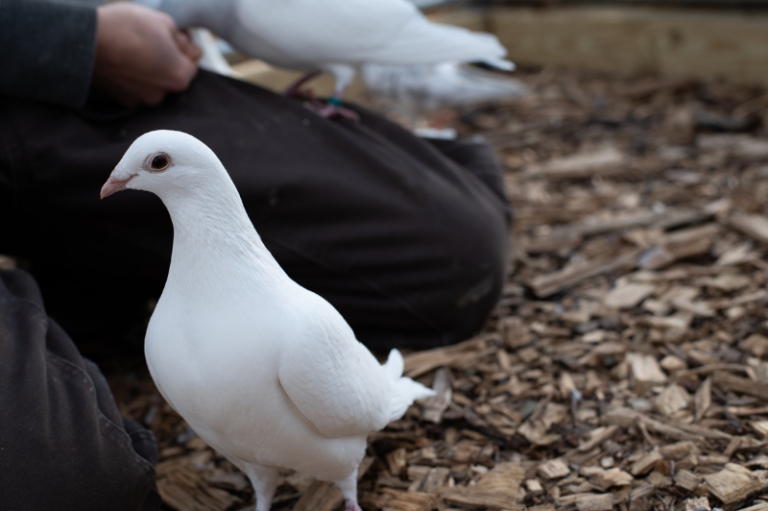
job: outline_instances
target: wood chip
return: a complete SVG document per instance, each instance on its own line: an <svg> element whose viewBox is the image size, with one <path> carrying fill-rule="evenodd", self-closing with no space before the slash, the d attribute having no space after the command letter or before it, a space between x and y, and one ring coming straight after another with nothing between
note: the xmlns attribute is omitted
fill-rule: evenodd
<svg viewBox="0 0 768 511"><path fill-rule="evenodd" d="M743 467L732 463L728 463L723 470L703 477L706 489L714 496L727 505L731 505L746 499L749 495L762 490L768 487L768 482L764 479L765 474L760 474L754 473Z"/></svg>
<svg viewBox="0 0 768 511"><path fill-rule="evenodd" d="M681 470L675 474L674 480L675 486L682 488L687 491L694 492L699 486L702 482L702 478L687 470Z"/></svg>
<svg viewBox="0 0 768 511"><path fill-rule="evenodd" d="M697 497L688 499L684 502L684 507L685 511L695 511L710 510L711 508L708 498L704 496Z"/></svg>
<svg viewBox="0 0 768 511"><path fill-rule="evenodd" d="M530 281L530 285L538 297L546 297L575 285L584 280L618 270L628 270L637 267L637 258L640 254L641 250L630 250L615 257L609 258L600 258L580 263L551 274L538 276Z"/></svg>
<svg viewBox="0 0 768 511"><path fill-rule="evenodd" d="M492 470L485 474L475 486L464 488L443 488L438 491L443 500L456 504L468 506L480 506L495 509L522 510L526 507L518 502L520 486L525 478L525 471L519 463L500 463Z"/></svg>
<svg viewBox="0 0 768 511"><path fill-rule="evenodd" d="M651 485L645 485L633 489L629 495L628 499L629 503L629 511L649 511L653 506L653 501L655 494L655 487Z"/></svg>
<svg viewBox="0 0 768 511"><path fill-rule="evenodd" d="M713 376L713 382L716 386L727 389L731 391L754 396L768 400L768 384L754 381L736 376L725 372L715 372Z"/></svg>
<svg viewBox="0 0 768 511"><path fill-rule="evenodd" d="M633 463L630 469L630 473L634 476L638 476L649 472L657 462L663 459L663 457L659 451L653 451L643 455L643 456Z"/></svg>
<svg viewBox="0 0 768 511"><path fill-rule="evenodd" d="M576 500L576 508L580 511L610 511L613 507L613 494L609 493L602 494L586 494L579 496Z"/></svg>
<svg viewBox="0 0 768 511"><path fill-rule="evenodd" d="M432 387L437 394L429 398L424 401L422 409L422 420L438 424L442 421L442 416L452 401L452 392L450 379L446 370L442 368L436 372L434 381Z"/></svg>
<svg viewBox="0 0 768 511"><path fill-rule="evenodd" d="M711 391L712 381L711 377L708 377L696 392L694 400L695 404L695 416L694 421L698 423L711 406Z"/></svg>
<svg viewBox="0 0 768 511"><path fill-rule="evenodd" d="M394 475L398 475L403 472L406 466L407 458L407 452L405 448L399 448L389 453L386 457L386 460L390 473Z"/></svg>
<svg viewBox="0 0 768 511"><path fill-rule="evenodd" d="M605 295L604 304L607 308L620 309L627 309L632 308L638 305L646 298L652 294L656 289L655 285L645 284L630 284L632 283L617 287Z"/></svg>
<svg viewBox="0 0 768 511"><path fill-rule="evenodd" d="M565 158L557 159L538 165L529 166L525 172L525 177L545 177L553 179L563 179L583 177L593 175L607 175L624 165L627 160L624 154L612 147L597 151L579 154Z"/></svg>
<svg viewBox="0 0 768 511"><path fill-rule="evenodd" d="M578 449L580 452L586 452L591 450L613 436L620 429L616 426L603 426L590 431L580 443Z"/></svg>
<svg viewBox="0 0 768 511"><path fill-rule="evenodd" d="M630 368L631 373L632 383L637 392L642 393L646 392L656 385L667 382L667 378L661 369L657 361L654 357L637 353L628 353L626 357Z"/></svg>
<svg viewBox="0 0 768 511"><path fill-rule="evenodd" d="M553 459L542 464L537 467L537 473L542 477L546 479L555 479L563 477L569 474L570 470L566 462L561 459Z"/></svg>
<svg viewBox="0 0 768 511"><path fill-rule="evenodd" d="M440 367L447 367L459 360L465 361L473 354L481 353L486 341L482 338L475 338L452 346L430 350L417 352L412 353L404 357L404 375L414 378Z"/></svg>
<svg viewBox="0 0 768 511"><path fill-rule="evenodd" d="M677 412L687 407L691 400L690 396L684 388L676 384L672 384L665 388L659 395L655 397L653 401L656 408L660 413L666 416L671 416Z"/></svg>
<svg viewBox="0 0 768 511"><path fill-rule="evenodd" d="M748 214L737 214L732 217L729 222L730 226L744 233L757 241L768 244L768 217L760 215Z"/></svg>
<svg viewBox="0 0 768 511"><path fill-rule="evenodd" d="M599 489L603 491L607 490L612 487L617 487L629 485L634 481L634 478L628 473L618 468L612 468L601 472L600 472L591 478L591 482Z"/></svg>
<svg viewBox="0 0 768 511"><path fill-rule="evenodd" d="M438 508L438 500L435 494L420 492L406 492L390 489L385 489L385 492L393 498L387 500L384 509L390 509L394 511L430 511Z"/></svg>
<svg viewBox="0 0 768 511"><path fill-rule="evenodd" d="M763 438L768 438L768 420L756 420L749 423L750 427Z"/></svg>

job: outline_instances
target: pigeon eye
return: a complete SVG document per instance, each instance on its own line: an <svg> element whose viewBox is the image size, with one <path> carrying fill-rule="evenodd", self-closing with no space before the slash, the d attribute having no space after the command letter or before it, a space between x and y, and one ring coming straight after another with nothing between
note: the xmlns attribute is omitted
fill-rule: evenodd
<svg viewBox="0 0 768 511"><path fill-rule="evenodd" d="M170 160L169 156L163 153L159 153L151 157L149 165L149 170L153 172L162 172L168 168L170 164Z"/></svg>

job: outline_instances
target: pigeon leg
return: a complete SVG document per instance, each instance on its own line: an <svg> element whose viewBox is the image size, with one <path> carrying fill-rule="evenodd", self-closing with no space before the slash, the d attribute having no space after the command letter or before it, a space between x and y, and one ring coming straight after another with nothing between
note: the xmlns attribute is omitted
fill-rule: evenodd
<svg viewBox="0 0 768 511"><path fill-rule="evenodd" d="M276 469L253 464L249 464L246 468L246 472L251 482L255 492L256 500L256 506L255 511L269 511L279 480L279 473Z"/></svg>
<svg viewBox="0 0 768 511"><path fill-rule="evenodd" d="M333 95L329 97L325 105L313 100L312 105L319 115L326 118L340 117L357 122L359 121L359 115L355 112L349 109L342 107L342 103L341 99L348 86L352 83L356 72L354 67L347 65L331 65L325 69L334 76L336 83L335 89Z"/></svg>
<svg viewBox="0 0 768 511"><path fill-rule="evenodd" d="M311 93L308 93L301 90L301 88L303 85L317 76L322 73L319 71L315 71L306 74L283 91L283 95L287 97L311 97Z"/></svg>
<svg viewBox="0 0 768 511"><path fill-rule="evenodd" d="M341 100L335 94L327 99L327 104L323 105L318 102L312 102L316 110L319 115L326 118L341 117L358 123L360 119L358 114L352 110L341 106Z"/></svg>
<svg viewBox="0 0 768 511"><path fill-rule="evenodd" d="M357 495L357 470L356 468L345 480L334 482L342 491L345 501L345 511L362 511L358 504Z"/></svg>

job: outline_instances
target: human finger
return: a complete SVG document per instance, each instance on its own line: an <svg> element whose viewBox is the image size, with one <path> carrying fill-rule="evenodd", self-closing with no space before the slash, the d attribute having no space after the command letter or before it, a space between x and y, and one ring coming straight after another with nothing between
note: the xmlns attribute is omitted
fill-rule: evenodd
<svg viewBox="0 0 768 511"><path fill-rule="evenodd" d="M201 58L202 54L201 48L196 45L185 31L175 30L174 33L174 38L180 50L189 58L195 62Z"/></svg>

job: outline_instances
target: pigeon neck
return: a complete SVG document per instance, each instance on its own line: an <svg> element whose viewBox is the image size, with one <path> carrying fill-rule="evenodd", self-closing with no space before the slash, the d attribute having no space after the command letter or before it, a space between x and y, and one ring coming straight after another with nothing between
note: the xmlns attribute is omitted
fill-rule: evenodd
<svg viewBox="0 0 768 511"><path fill-rule="evenodd" d="M234 0L161 0L161 10L169 14L180 28L199 27L207 28L218 36L226 38L228 33L235 7Z"/></svg>
<svg viewBox="0 0 768 511"><path fill-rule="evenodd" d="M159 194L170 213L174 227L174 238L171 273L176 269L180 274L193 275L210 274L212 268L233 268L241 271L230 273L237 279L244 278L236 273L255 279L253 284L262 284L286 278L285 274L263 243L249 219L235 186L228 177L217 183L200 183L190 191L181 194L179 189L173 193ZM224 285L230 284L220 274L217 278Z"/></svg>

